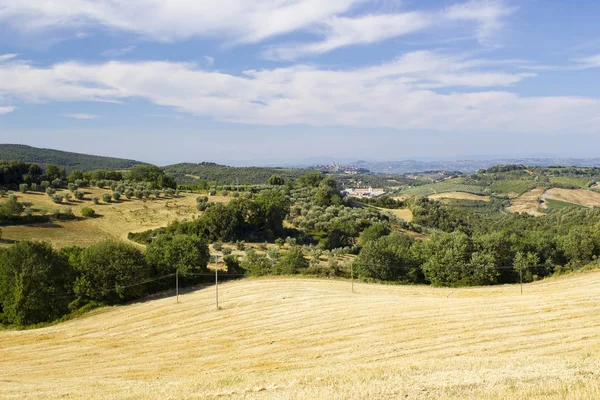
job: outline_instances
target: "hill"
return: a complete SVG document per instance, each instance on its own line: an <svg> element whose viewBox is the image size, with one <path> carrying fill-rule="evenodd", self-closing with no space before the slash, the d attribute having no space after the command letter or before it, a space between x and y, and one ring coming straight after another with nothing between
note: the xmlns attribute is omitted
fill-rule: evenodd
<svg viewBox="0 0 600 400"><path fill-rule="evenodd" d="M148 165L147 163L131 160L99 156L49 149L38 148L24 145L14 144L0 144L0 160L12 160L43 165L50 164L54 164L67 169L69 171L74 169L83 171L106 170L120 170L127 169L135 165Z"/></svg>
<svg viewBox="0 0 600 400"><path fill-rule="evenodd" d="M164 169L166 173L173 175L179 185L197 184L201 181L212 182L222 185L255 185L266 184L269 178L273 175L278 175L287 181L314 171L315 170L287 168L259 167L234 167L216 164L217 163L202 162L204 163L184 163L167 166Z"/></svg>
<svg viewBox="0 0 600 400"><path fill-rule="evenodd" d="M180 295L180 305L171 297L99 310L80 319L37 330L0 333L0 368L3 372L1 398L119 398L138 399L161 398L345 399L436 398L484 399L599 398L600 330L600 272L592 272L525 285L523 296L517 286L446 289L417 286L391 286L356 284L356 293L351 293L349 282L325 280L280 278L230 282L220 286L221 311L214 310L214 287Z"/></svg>

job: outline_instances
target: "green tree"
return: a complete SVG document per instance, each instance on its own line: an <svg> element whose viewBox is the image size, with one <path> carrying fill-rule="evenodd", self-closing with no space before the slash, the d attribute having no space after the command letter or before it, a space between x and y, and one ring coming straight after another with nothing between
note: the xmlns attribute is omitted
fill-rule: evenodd
<svg viewBox="0 0 600 400"><path fill-rule="evenodd" d="M418 282L422 280L421 275L416 262L413 257L411 249L414 240L407 235L401 234L397 234L390 236L385 236L374 240L370 240L365 243L355 261L356 269L358 276L380 280L395 281L401 281L406 280L414 282Z"/></svg>
<svg viewBox="0 0 600 400"><path fill-rule="evenodd" d="M259 276L271 274L273 265L271 260L264 254L260 254L254 251L248 251L241 263L241 268L246 271L251 275L255 276Z"/></svg>
<svg viewBox="0 0 600 400"><path fill-rule="evenodd" d="M154 267L158 275L163 275L179 271L180 273L195 272L203 272L207 271L207 266L210 259L210 254L208 246L205 241L196 236L188 235L158 235L148 246L146 252L146 258L150 266Z"/></svg>
<svg viewBox="0 0 600 400"><path fill-rule="evenodd" d="M301 248L297 247L292 247L289 251L285 252L282 256L280 256L277 262L273 268L273 273L278 274L290 275L298 273L298 271L308 268L309 264L303 253Z"/></svg>
<svg viewBox="0 0 600 400"><path fill-rule="evenodd" d="M277 175L272 175L268 180L268 184L271 185L276 186L280 186L284 185L285 181L284 180L281 176Z"/></svg>
<svg viewBox="0 0 600 400"><path fill-rule="evenodd" d="M86 218L91 218L95 217L96 213L95 212L92 208L88 207L83 207L81 210L81 215Z"/></svg>
<svg viewBox="0 0 600 400"><path fill-rule="evenodd" d="M112 240L106 240L98 244L90 247L82 251L78 268L79 275L74 286L75 294L82 300L88 300L113 304L130 299L139 298L147 292L143 283L151 276L147 267L144 255L136 248L128 244Z"/></svg>
<svg viewBox="0 0 600 400"><path fill-rule="evenodd" d="M0 250L0 302L6 318L10 323L24 325L34 324L58 319L68 311L68 307L72 294L72 286L75 279L73 272L66 260L53 250L49 243L22 241L7 249Z"/></svg>

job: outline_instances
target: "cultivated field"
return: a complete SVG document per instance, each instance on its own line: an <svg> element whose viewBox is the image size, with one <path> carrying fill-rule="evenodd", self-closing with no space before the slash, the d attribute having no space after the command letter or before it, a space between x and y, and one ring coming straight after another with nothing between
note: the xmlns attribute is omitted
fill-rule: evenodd
<svg viewBox="0 0 600 400"><path fill-rule="evenodd" d="M544 193L544 198L547 198L588 207L600 206L600 193L583 189L574 190L570 189L552 188Z"/></svg>
<svg viewBox="0 0 600 400"><path fill-rule="evenodd" d="M476 195L483 194L483 187L481 186L460 183L463 181L456 179L435 183L413 187L404 190L399 194L407 196L421 196L426 197L435 194L453 192L461 192L474 194Z"/></svg>
<svg viewBox="0 0 600 400"><path fill-rule="evenodd" d="M519 213L527 213L536 216L543 215L539 210L540 205L539 201L545 191L545 188L535 188L513 200L511 200L511 206L507 208L510 212Z"/></svg>
<svg viewBox="0 0 600 400"><path fill-rule="evenodd" d="M74 214L80 217L82 207L92 207L99 217L89 219L79 218L71 221L61 220L48 223L8 226L2 226L4 244L17 240L42 240L50 242L57 248L74 245L89 246L107 238L113 238L126 240L128 232L137 232L166 226L170 222L176 220L190 219L199 214L196 209L196 195L183 193L178 197L163 197L151 200L130 200L123 198L119 201L106 204L102 202L98 205L93 204L91 200L93 196L101 197L103 193L111 193L110 190L95 188L85 188L86 195L83 201L74 200L69 203L55 204L47 194L31 192L25 194L17 193L19 202L31 204L31 208L38 214L42 211L49 214L56 210L71 208ZM228 202L229 197L212 196L209 201ZM68 192L64 190L57 193L63 194Z"/></svg>
<svg viewBox="0 0 600 400"><path fill-rule="evenodd" d="M490 197L488 196L476 195L468 193L460 192L449 192L445 193L436 194L428 196L430 199L435 200L449 199L468 200L479 201L490 202Z"/></svg>
<svg viewBox="0 0 600 400"><path fill-rule="evenodd" d="M439 399L446 398L469 399L600 399L600 272L592 272L525 285L523 296L517 286L507 286L463 289L439 289L421 286L391 286L356 284L356 293L351 293L349 282L292 278L246 280L220 285L221 311L214 310L214 287L183 294L178 305L172 297L96 311L84 318L33 331L0 332L0 398L142 399L195 398L218 399Z"/></svg>

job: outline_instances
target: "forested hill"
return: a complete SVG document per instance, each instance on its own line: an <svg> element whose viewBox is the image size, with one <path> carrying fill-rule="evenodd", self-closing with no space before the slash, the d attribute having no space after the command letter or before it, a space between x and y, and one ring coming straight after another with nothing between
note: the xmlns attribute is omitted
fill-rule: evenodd
<svg viewBox="0 0 600 400"><path fill-rule="evenodd" d="M213 163L203 162L205 163L183 163L168 166L164 168L165 172L172 175L180 185L192 184L196 184L202 181L211 182L228 185L235 184L266 184L269 179L272 175L277 175L281 177L286 181L290 180L314 171L310 169L278 168L264 167L234 167L221 165Z"/></svg>
<svg viewBox="0 0 600 400"><path fill-rule="evenodd" d="M37 164L44 166L47 164L54 164L66 169L67 171L72 170L90 171L99 170L118 170L127 169L135 165L148 165L139 161L107 157L97 156L57 150L38 148L24 145L12 144L0 144L0 160L20 161Z"/></svg>

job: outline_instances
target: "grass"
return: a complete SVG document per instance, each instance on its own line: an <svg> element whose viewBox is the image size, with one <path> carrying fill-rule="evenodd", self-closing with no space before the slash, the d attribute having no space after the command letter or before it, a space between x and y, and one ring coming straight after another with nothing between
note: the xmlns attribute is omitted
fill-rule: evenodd
<svg viewBox="0 0 600 400"><path fill-rule="evenodd" d="M432 195L449 192L463 192L478 195L483 194L483 186L472 185L460 183L455 180L446 181L408 188L403 190L400 194L403 195L419 196L426 197Z"/></svg>
<svg viewBox="0 0 600 400"><path fill-rule="evenodd" d="M600 272L589 272L525 285L522 296L518 286L451 289L425 287L356 284L353 294L347 281L289 278L244 280L220 285L220 311L214 309L214 287L182 294L178 305L173 297L98 310L84 317L34 331L0 332L0 368L3 372L1 398L64 398L79 399L102 398L152 399L173 398L333 399L448 398L473 399L585 399L600 398L600 329Z"/></svg>
<svg viewBox="0 0 600 400"><path fill-rule="evenodd" d="M511 193L515 193L521 195L537 187L537 183L532 180L498 180L493 182L489 187L492 192L497 193L506 194Z"/></svg>
<svg viewBox="0 0 600 400"><path fill-rule="evenodd" d="M3 226L3 245L18 240L41 240L48 241L58 248L74 245L87 246L94 244L106 238L112 238L126 240L128 232L137 232L162 227L175 220L190 219L199 214L196 210L196 195L182 193L178 198L162 198L152 200L124 199L118 202L104 203L96 205L91 202L92 195L101 198L103 193L111 193L109 189L85 188L86 196L83 201L73 201L69 203L54 204L47 194L31 192L25 194L17 193L20 202L30 203L32 209L38 213L42 210L50 214L57 209L71 208L74 214L80 218L82 207L92 207L99 217L88 219L81 218L71 221L53 221L49 223L12 226ZM211 196L210 202L229 202L229 197ZM57 192L63 195L67 190Z"/></svg>
<svg viewBox="0 0 600 400"><path fill-rule="evenodd" d="M552 184L563 184L581 188L587 188L590 183L594 180L589 178L575 177L561 176L557 177L551 176L549 179Z"/></svg>
<svg viewBox="0 0 600 400"><path fill-rule="evenodd" d="M567 202L548 198L546 198L545 201L546 204L548 209L553 210L560 210L568 207L585 208L584 206L577 204Z"/></svg>

